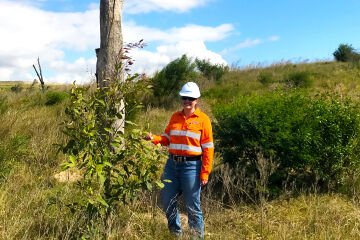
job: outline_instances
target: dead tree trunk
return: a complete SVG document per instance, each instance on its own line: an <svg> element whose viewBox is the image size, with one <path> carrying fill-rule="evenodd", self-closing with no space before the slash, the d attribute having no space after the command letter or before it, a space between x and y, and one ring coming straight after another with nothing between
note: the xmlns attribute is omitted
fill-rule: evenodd
<svg viewBox="0 0 360 240"><path fill-rule="evenodd" d="M123 72L121 68L121 51L123 43L122 30L122 16L123 0L100 0L100 48L97 54L97 63L96 68L97 82L99 87L102 88L109 86L111 81L123 81ZM118 111L122 113L122 119L120 119L114 123L113 128L118 132L124 132L125 114L124 103L122 100L117 107Z"/></svg>
<svg viewBox="0 0 360 240"><path fill-rule="evenodd" d="M120 60L120 53L123 43L122 32L121 13L123 5L123 0L100 0L100 47L97 59L96 71L98 75L99 85L100 87L104 87L108 85L108 81L116 77L122 80L121 71L116 71L118 65Z"/></svg>
<svg viewBox="0 0 360 240"><path fill-rule="evenodd" d="M39 70L39 72L33 63L33 67L36 73L41 84L42 91L44 92L45 90L45 84L43 78L42 71L40 63L39 56L37 60L38 64Z"/></svg>
<svg viewBox="0 0 360 240"><path fill-rule="evenodd" d="M124 0L100 0L100 48L96 50L97 58L96 71L97 85L105 91L107 91L106 87L112 87L112 81L123 81L122 56L122 47L123 43L122 30L122 23L121 16ZM117 132L124 133L125 117L125 105L123 100L120 100L119 103L115 103L116 112L120 113L121 118L116 119L111 126L115 132L109 137L113 137ZM106 240L111 231L111 209L108 207L104 221L106 229ZM104 99L107 104L114 104L108 99ZM105 181L109 181L112 175L107 175ZM107 125L107 120L104 127L111 127Z"/></svg>

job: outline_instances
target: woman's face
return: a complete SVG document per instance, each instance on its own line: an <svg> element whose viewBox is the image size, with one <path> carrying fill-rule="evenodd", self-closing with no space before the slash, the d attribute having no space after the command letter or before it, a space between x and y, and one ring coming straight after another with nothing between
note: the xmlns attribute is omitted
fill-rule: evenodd
<svg viewBox="0 0 360 240"><path fill-rule="evenodd" d="M198 100L194 98L186 97L181 97L182 102L184 110L190 110L195 109L196 105Z"/></svg>

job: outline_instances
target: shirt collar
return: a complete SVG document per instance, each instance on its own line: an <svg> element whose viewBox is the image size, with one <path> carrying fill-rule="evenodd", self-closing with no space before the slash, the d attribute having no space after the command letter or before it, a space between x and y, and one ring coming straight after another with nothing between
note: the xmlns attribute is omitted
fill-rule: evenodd
<svg viewBox="0 0 360 240"><path fill-rule="evenodd" d="M196 108L195 112L193 114L197 116L200 116L201 111L200 108Z"/></svg>
<svg viewBox="0 0 360 240"><path fill-rule="evenodd" d="M194 115L198 117L199 117L201 112L200 108L196 108L193 114L191 115ZM182 110L178 112L179 114L183 116L184 115L183 110Z"/></svg>

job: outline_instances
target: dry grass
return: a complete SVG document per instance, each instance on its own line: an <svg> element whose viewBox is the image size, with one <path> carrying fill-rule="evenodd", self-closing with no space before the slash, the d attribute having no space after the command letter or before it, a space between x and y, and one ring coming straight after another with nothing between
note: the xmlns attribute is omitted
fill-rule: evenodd
<svg viewBox="0 0 360 240"><path fill-rule="evenodd" d="M72 217L67 209L61 209L61 206L54 206L51 202L52 197L58 192L53 186L53 181L48 177L34 173L31 168L24 166L19 166L14 168L12 173L8 177L0 189L0 194L1 198L0 206L2 206L0 213L0 239L53 239L58 238L65 239L69 239L72 227L77 223L71 219ZM64 187L61 194L66 194L70 192Z"/></svg>
<svg viewBox="0 0 360 240"><path fill-rule="evenodd" d="M139 126L147 131L150 131L157 134L161 134L163 132L167 125L172 112L171 110L167 110L163 108L154 108L148 107L141 115L141 119L138 120L137 123Z"/></svg>
<svg viewBox="0 0 360 240"><path fill-rule="evenodd" d="M25 90L20 93L13 93L6 89L15 83L2 83L0 87L0 96L6 96L8 109L0 114L0 239L79 239L79 232L83 231L86 224L84 216L71 214L70 210L64 204L73 201L77 196L75 184L68 181L60 184L53 176L60 171L59 165L65 156L56 155L56 149L52 144L61 142L64 137L61 132L59 126L64 113L64 105L48 106L43 105L43 95L36 91ZM227 205L220 200L217 185L203 193L203 203L205 223L205 239L355 239L360 239L360 210L359 203L339 194L319 194L309 195L303 194L297 197L266 201L261 204L251 203L241 203L235 196ZM233 94L252 94L272 90L275 85L265 87L256 79L261 71L271 71L276 79L282 79L283 75L295 69L313 72L315 80L312 92L328 90L358 98L360 72L358 68L342 63L325 63L311 64L278 64L266 69L258 68L233 71L226 75L222 83L218 85L210 82L206 91L213 91L215 84L225 99ZM113 227L110 239L172 239L167 230L166 221L156 202L156 194L141 199L130 206L121 208L113 220ZM179 108L176 106L170 109L154 108L147 108L137 121L142 128L157 133L162 133L172 113ZM240 177L232 174L230 170L223 169L223 177L227 176L225 184L221 187L223 191L228 187L236 187L234 179ZM200 107L211 116L211 104L220 99L205 94ZM183 222L185 233L183 239L191 239L183 216ZM217 162L221 156L216 155Z"/></svg>
<svg viewBox="0 0 360 240"><path fill-rule="evenodd" d="M253 207L249 206L237 207L233 209L225 209L221 211L214 211L206 218L209 239L315 239L359 239L360 235L360 230L359 226L360 222L360 209L358 205L339 195L303 195L299 197L265 203L262 215L262 209L256 206Z"/></svg>
<svg viewBox="0 0 360 240"><path fill-rule="evenodd" d="M206 231L205 235L206 239L321 239L360 239L360 209L358 205L345 197L338 195L327 195L302 195L298 197L268 202L261 207L257 205L248 205L225 207L211 199L203 199ZM42 176L36 176L28 167L20 167L15 169L0 189L0 239L71 239L74 235L79 226L79 219L62 206L60 202L57 204L51 200L55 195L64 200L74 194L70 184L56 184L50 177ZM120 211L118 215L113 219L114 225L110 239L172 239L167 230L165 217L158 207L154 206L151 198L146 198ZM190 235L186 225L186 218L183 216L183 224L185 232L183 239L190 239Z"/></svg>

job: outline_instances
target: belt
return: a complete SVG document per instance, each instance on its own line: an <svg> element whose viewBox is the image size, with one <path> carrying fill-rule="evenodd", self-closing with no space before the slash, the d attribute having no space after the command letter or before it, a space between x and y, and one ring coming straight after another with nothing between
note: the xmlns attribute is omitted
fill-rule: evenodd
<svg viewBox="0 0 360 240"><path fill-rule="evenodd" d="M170 159L171 159L177 162L193 161L196 161L201 160L201 155L197 156L183 156L170 154Z"/></svg>

